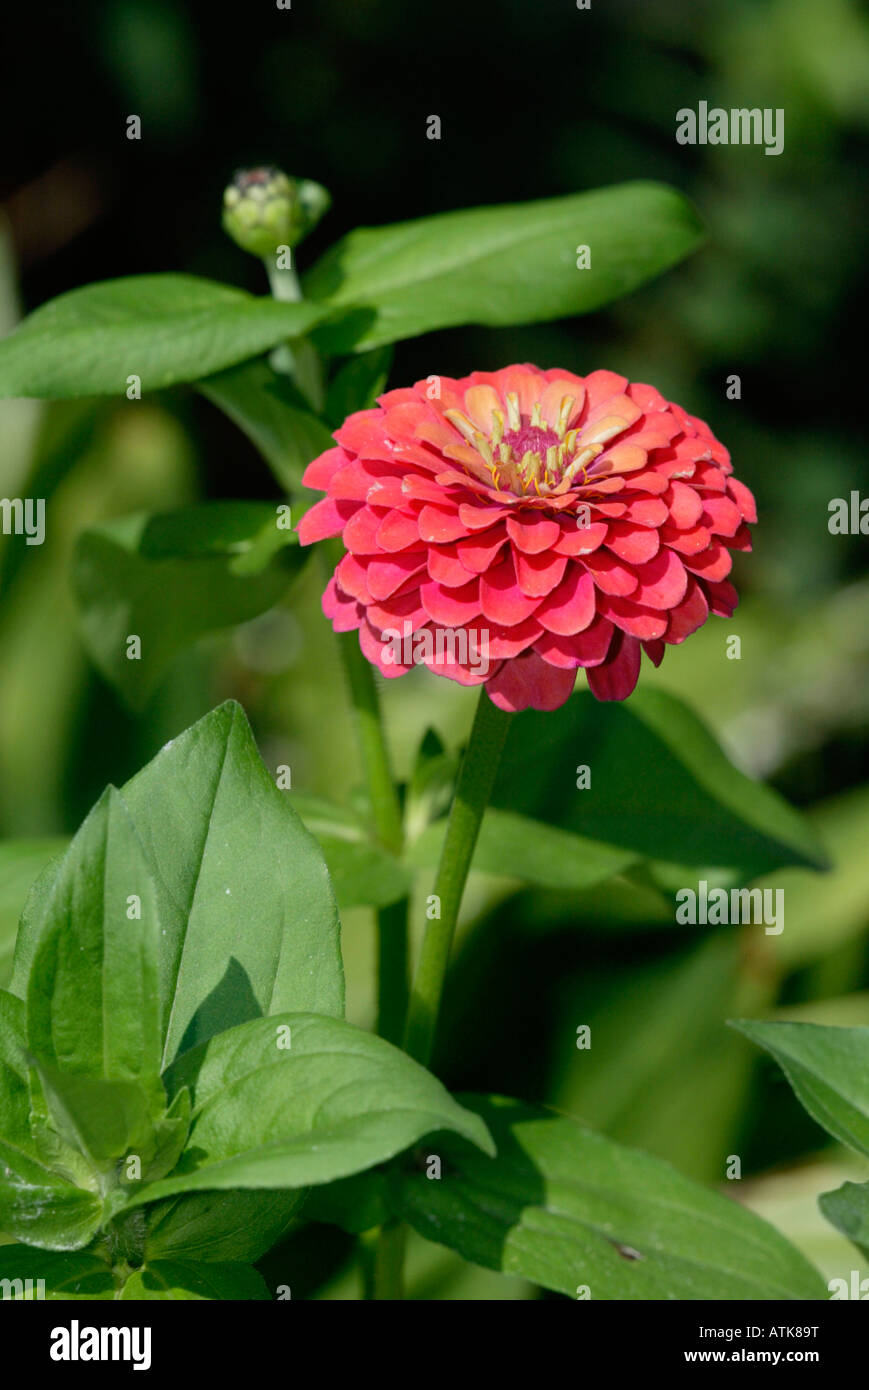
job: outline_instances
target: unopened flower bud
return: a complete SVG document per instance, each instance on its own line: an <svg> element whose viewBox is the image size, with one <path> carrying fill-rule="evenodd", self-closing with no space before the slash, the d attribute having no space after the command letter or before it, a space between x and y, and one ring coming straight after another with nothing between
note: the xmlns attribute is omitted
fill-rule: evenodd
<svg viewBox="0 0 869 1390"><path fill-rule="evenodd" d="M275 167L261 167L238 172L225 192L222 223L225 231L242 249L262 259L272 258L280 246L294 247L304 238L328 208L330 199L326 190L311 180L293 180Z"/></svg>

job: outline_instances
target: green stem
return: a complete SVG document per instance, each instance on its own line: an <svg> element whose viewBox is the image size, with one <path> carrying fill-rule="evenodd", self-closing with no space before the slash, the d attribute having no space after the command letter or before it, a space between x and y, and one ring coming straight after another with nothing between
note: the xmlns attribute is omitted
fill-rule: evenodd
<svg viewBox="0 0 869 1390"><path fill-rule="evenodd" d="M401 808L393 779L380 713L380 703L372 667L360 650L357 634L351 631L338 637L354 710L364 771L371 804L376 836L384 848L397 855L401 853L403 837Z"/></svg>
<svg viewBox="0 0 869 1390"><path fill-rule="evenodd" d="M373 1284L373 1296L375 1300L401 1301L404 1297L403 1270L406 1239L406 1227L396 1221L383 1226L380 1231L374 1259Z"/></svg>
<svg viewBox="0 0 869 1390"><path fill-rule="evenodd" d="M439 901L440 917L429 920L425 932L410 1001L404 1049L425 1066L430 1060L449 957L464 889L484 813L489 800L512 716L498 709L482 687L470 739L461 767L444 840L434 891Z"/></svg>
<svg viewBox="0 0 869 1390"><path fill-rule="evenodd" d="M322 362L316 348L306 339L300 338L283 345L278 351L278 366L292 375L299 389L319 415L323 412L326 396ZM302 298L302 290L295 270L291 268L278 268L270 258L263 262L268 276L272 297L283 302L299 302Z"/></svg>

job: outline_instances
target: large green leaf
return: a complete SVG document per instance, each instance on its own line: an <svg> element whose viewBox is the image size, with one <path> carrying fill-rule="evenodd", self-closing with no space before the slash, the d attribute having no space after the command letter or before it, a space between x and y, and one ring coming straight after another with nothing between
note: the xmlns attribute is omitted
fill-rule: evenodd
<svg viewBox="0 0 869 1390"><path fill-rule="evenodd" d="M281 485L295 495L302 490L301 480L305 467L315 456L335 446L329 430L311 411L286 374L275 371L265 359L258 359L242 363L197 383L197 389L226 414L250 439L263 455Z"/></svg>
<svg viewBox="0 0 869 1390"><path fill-rule="evenodd" d="M50 861L66 848L68 840L60 837L39 839L0 841L0 987L5 987L11 975L12 959L18 924L30 886Z"/></svg>
<svg viewBox="0 0 869 1390"><path fill-rule="evenodd" d="M824 865L824 858L805 822L773 790L753 781L732 766L703 724L681 701L663 691L648 689L635 693L628 702L600 703L587 692L578 693L555 712L524 711L513 719L491 801L500 811L557 826L584 839L574 847L579 864L591 862L594 840L632 856L698 871L723 871L746 879L786 864ZM590 767L590 787L578 790L576 768ZM509 865L511 873L523 876L522 856L519 851ZM536 881L540 880L540 856L534 855Z"/></svg>
<svg viewBox="0 0 869 1390"><path fill-rule="evenodd" d="M826 1288L814 1268L778 1233L741 1206L686 1179L666 1163L593 1133L575 1120L499 1098L463 1097L463 1104L483 1118L496 1140L497 1158L489 1158L447 1135L429 1150L442 1158L444 1175L438 1180L420 1173L396 1175L394 1192L400 1210L420 1233L455 1250L474 1263L524 1277L567 1296L610 1300L825 1299Z"/></svg>
<svg viewBox="0 0 869 1390"><path fill-rule="evenodd" d="M459 1106L432 1075L397 1048L346 1023L309 1014L284 1014L238 1026L180 1058L166 1078L173 1085L190 1085L195 1100L189 1143L173 1175L131 1194L128 1207L181 1192L224 1188L299 1188L332 1181L386 1161L430 1132L450 1129L490 1152L490 1139L482 1121Z"/></svg>
<svg viewBox="0 0 869 1390"><path fill-rule="evenodd" d="M99 524L83 532L77 541L72 576L85 643L95 663L135 709L143 707L176 655L205 634L248 621L276 603L306 559L294 531L278 524L279 514L274 504L255 502L206 503L157 516L139 513ZM128 643L130 637L140 638L140 650Z"/></svg>
<svg viewBox="0 0 869 1390"><path fill-rule="evenodd" d="M838 1190L820 1195L818 1201L821 1211L834 1227L845 1235L865 1256L869 1256L869 1183L858 1184L846 1181Z"/></svg>
<svg viewBox="0 0 869 1390"><path fill-rule="evenodd" d="M156 885L160 923L158 985L163 1033L162 1060L166 1065L179 1053L231 1026L273 1012L308 1010L335 1016L343 1014L343 984L336 908L321 852L262 763L244 713L239 705L228 701L171 742L121 791ZM51 892L52 866L34 886L19 931L12 988L23 996L39 936L38 926L46 895Z"/></svg>
<svg viewBox="0 0 869 1390"><path fill-rule="evenodd" d="M40 307L11 335L0 343L0 396L65 397L126 393L129 376L139 377L142 391L153 391L176 383L195 380L262 352L285 339L303 335L323 315L322 305L278 302L269 297L256 297L227 285L187 275L163 274L114 279L73 290Z"/></svg>
<svg viewBox="0 0 869 1390"><path fill-rule="evenodd" d="M54 1253L19 1244L0 1247L0 1281L7 1280L12 1281L8 1297L43 1298L48 1301L86 1300L90 1301L109 1300L115 1298L116 1288L111 1270L104 1260L87 1253L65 1254ZM15 1281L20 1281L21 1290L20 1294ZM26 1281L31 1281L29 1290Z"/></svg>
<svg viewBox="0 0 869 1390"><path fill-rule="evenodd" d="M829 1027L809 1023L765 1022L738 1020L732 1025L772 1055L780 1065L798 1098L812 1117L835 1138L865 1156L869 1156L869 1027Z"/></svg>
<svg viewBox="0 0 869 1390"><path fill-rule="evenodd" d="M94 807L56 868L51 893L42 900L32 925L38 940L27 988L27 1033L29 1050L38 1064L79 1077L123 1083L139 1083L162 1104L163 1094L159 1079L161 1060L161 1024L157 991L157 962L160 931L156 888L141 842L120 793L109 787ZM122 1106L120 1091L116 1096L118 1115Z"/></svg>
<svg viewBox="0 0 869 1390"><path fill-rule="evenodd" d="M692 252L701 240L701 227L696 213L682 195L665 185L637 182L549 200L458 211L389 226L356 229L330 249L304 279L306 295L353 311L323 327L313 336L331 351L361 350L456 324L475 323L497 326L556 319L592 310L632 291ZM579 246L590 247L590 268L577 268Z"/></svg>
<svg viewBox="0 0 869 1390"><path fill-rule="evenodd" d="M270 1294L261 1276L252 1268L241 1263L208 1264L204 1268L191 1262L178 1260L150 1262L130 1275L119 1296L123 1301L181 1300L268 1300Z"/></svg>

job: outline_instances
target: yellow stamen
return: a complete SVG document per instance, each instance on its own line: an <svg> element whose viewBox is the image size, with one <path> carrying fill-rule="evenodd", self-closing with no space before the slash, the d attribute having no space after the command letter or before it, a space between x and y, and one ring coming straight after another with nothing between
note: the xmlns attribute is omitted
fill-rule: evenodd
<svg viewBox="0 0 869 1390"><path fill-rule="evenodd" d="M558 422L556 428L559 437L563 437L575 402L575 397L567 395L563 398L560 405L560 410Z"/></svg>
<svg viewBox="0 0 869 1390"><path fill-rule="evenodd" d="M532 427L541 428L542 426L541 413L541 406L539 402L536 402L533 406L531 414L531 418L530 422Z"/></svg>
<svg viewBox="0 0 869 1390"><path fill-rule="evenodd" d="M492 434L492 442L495 447L500 446L504 431L504 418L502 412L493 409L494 428Z"/></svg>
<svg viewBox="0 0 869 1390"><path fill-rule="evenodd" d="M493 464L493 457L491 448L489 442L480 431L476 431L472 441L475 447L484 459L487 465L491 467Z"/></svg>
<svg viewBox="0 0 869 1390"><path fill-rule="evenodd" d="M445 417L456 427L471 444L475 444L475 435L479 434L478 428L461 412L455 409L451 409L444 412Z"/></svg>
<svg viewBox="0 0 869 1390"><path fill-rule="evenodd" d="M506 394L506 402L508 414L508 422L511 430L518 430L521 426L521 417L518 396L514 391Z"/></svg>

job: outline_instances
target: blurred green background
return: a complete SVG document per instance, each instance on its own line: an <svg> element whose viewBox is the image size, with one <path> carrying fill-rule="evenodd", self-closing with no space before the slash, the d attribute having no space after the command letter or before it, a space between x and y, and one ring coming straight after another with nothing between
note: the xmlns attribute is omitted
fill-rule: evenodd
<svg viewBox="0 0 869 1390"><path fill-rule="evenodd" d="M742 602L732 622L715 621L645 677L681 695L705 718L738 766L768 780L812 818L835 864L827 876L788 869L763 885L787 887L784 935L673 926L671 903L643 884L621 881L578 900L473 876L436 1067L451 1086L496 1090L554 1104L708 1182L723 1183L727 1155L740 1155L744 1180L726 1188L769 1217L832 1276L860 1266L857 1255L816 1213L815 1196L855 1172L802 1111L777 1069L724 1027L725 1018L754 1013L842 1024L869 1023L869 590L865 536L830 536L828 503L865 482L862 318L867 290L863 235L868 206L869 19L851 0L593 2L581 12L568 0L408 7L397 0L294 0L291 10L216 7L156 0L91 0L78 6L17 7L8 18L8 53L22 55L3 78L10 138L0 200L0 330L57 292L107 276L180 269L266 290L258 266L230 245L218 227L222 190L237 166L270 161L329 186L335 206L299 256L303 267L347 229L465 206L556 195L635 178L662 178L686 191L707 221L710 242L694 259L610 310L570 322L508 330L450 329L398 347L391 384L526 360L583 373L603 365L654 385L712 425L760 503L754 554L735 561ZM277 496L275 481L243 436L201 397L181 391L139 402L1 403L0 495L48 498L48 536L42 548L0 535L0 838L63 835L73 830L107 781L122 782L180 729L230 694L244 702L268 765L291 764L294 788L349 802L360 771L333 637L318 608L323 572L312 562L281 609L182 657L143 715L132 717L90 665L80 641L68 578L74 538L95 519L202 498ZM407 777L419 740L430 725L456 750L470 725L474 694L419 671L383 692L398 773ZM785 109L784 153L775 158L752 146L677 146L675 111L698 104ZM411 1259L417 1297L523 1297L525 1288L458 1269L456 1259L420 1242ZM370 913L350 910L344 920L350 1018L372 1022L374 942ZM345 1296L338 1238L294 1257L330 1298ZM0 912L20 901L21 885L4 879ZM742 636L741 661L723 659L729 632ZM578 1024L592 1024L592 1051L575 1050ZM125 139L126 116L142 117L142 141ZM442 140L425 139L428 115L441 116ZM731 374L741 377L741 400L725 396Z"/></svg>

